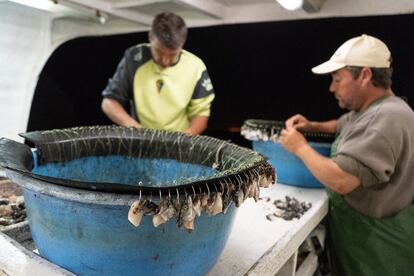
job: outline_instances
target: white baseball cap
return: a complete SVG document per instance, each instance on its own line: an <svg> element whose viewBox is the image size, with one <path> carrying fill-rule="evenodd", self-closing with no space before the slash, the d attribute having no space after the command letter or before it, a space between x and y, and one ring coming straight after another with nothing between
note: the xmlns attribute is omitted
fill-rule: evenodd
<svg viewBox="0 0 414 276"><path fill-rule="evenodd" d="M390 68L390 58L391 54L387 46L380 40L374 37L364 34L363 35L350 39L340 46L329 60L317 66L312 68L312 72L316 74L326 74L331 73L347 66L353 66L377 68Z"/></svg>

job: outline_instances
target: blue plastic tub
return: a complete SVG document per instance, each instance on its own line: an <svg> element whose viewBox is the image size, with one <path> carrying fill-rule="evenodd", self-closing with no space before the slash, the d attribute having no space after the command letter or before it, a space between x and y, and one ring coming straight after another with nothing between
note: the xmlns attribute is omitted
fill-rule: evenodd
<svg viewBox="0 0 414 276"><path fill-rule="evenodd" d="M21 135L36 145L34 150L26 145L4 138L0 140L0 167L5 169L8 177L22 187L32 236L40 255L78 275L205 275L217 261L229 236L236 212L235 206L241 203L234 195L239 189L248 188L258 183L256 179L265 177L271 183L276 177L273 167L258 153L212 137L187 135L182 133L159 130L126 128L114 126L92 126L59 130L30 132ZM152 221L156 214L160 214L166 199L174 205L175 212L161 224ZM199 217L191 212L191 198L201 197L205 199L209 196L207 205ZM139 213L146 214L138 224ZM222 201L216 200L216 196L221 196ZM138 205L137 209L129 207Z"/></svg>
<svg viewBox="0 0 414 276"><path fill-rule="evenodd" d="M41 256L79 275L205 275L216 262L225 244L231 230L236 209L232 203L225 215L208 216L203 212L201 216L196 218L195 227L191 234L177 227L176 220L172 219L156 228L152 225L152 216L145 216L139 227L134 227L127 219L128 210L133 201L137 199L136 195L104 193L60 186L27 177L11 171L7 174L22 185L32 236ZM153 183L162 182L186 173L194 175L207 175L212 172L211 168L189 164L180 163L173 160L142 160L117 156L89 157L62 163L51 163L33 168L34 172L44 175L88 181L103 181L125 183L132 183L137 173L146 174ZM105 172L98 175L97 171ZM155 162L151 168L150 162ZM146 166L147 172L142 171Z"/></svg>
<svg viewBox="0 0 414 276"><path fill-rule="evenodd" d="M269 158L269 162L276 168L277 168L278 182L282 184L314 188L322 188L323 186L311 173L300 159L282 147L280 143L276 143L272 141L252 141L253 149L258 152ZM324 143L310 142L309 144L319 153L325 156L329 156L331 144L329 143Z"/></svg>

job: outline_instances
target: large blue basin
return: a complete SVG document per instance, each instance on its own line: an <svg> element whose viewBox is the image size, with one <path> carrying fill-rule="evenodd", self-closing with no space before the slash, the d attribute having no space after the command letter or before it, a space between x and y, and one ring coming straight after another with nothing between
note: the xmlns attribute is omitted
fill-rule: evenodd
<svg viewBox="0 0 414 276"><path fill-rule="evenodd" d="M6 139L0 139L0 166L5 169L8 177L22 187L32 236L40 255L57 264L79 275L205 275L219 258L230 233L236 211L235 205L241 204L240 197L235 197L239 192L264 179L274 183L275 171L260 154L227 142L205 136L192 136L179 133L155 130L124 128L112 126L99 126L29 133L23 136L36 144L34 150L25 145ZM166 223L154 227L153 214L161 214L161 197L174 205L176 212ZM129 222L130 206L142 196L146 212L138 228ZM194 199L210 197L200 216L195 217L194 226L188 210L193 210L190 197ZM213 213L209 208L216 205Z"/></svg>
<svg viewBox="0 0 414 276"><path fill-rule="evenodd" d="M204 214L197 218L195 228L191 234L178 228L174 219L156 228L152 225L151 216L145 217L138 228L134 227L127 219L128 209L137 196L94 192L53 185L48 183L27 178L21 180L32 236L41 256L79 275L203 275L207 273L217 260L225 244L231 229L236 208L232 204L225 215L221 214L211 217ZM11 175L13 179L20 175Z"/></svg>
<svg viewBox="0 0 414 276"><path fill-rule="evenodd" d="M32 236L41 256L79 275L205 275L216 262L230 233L236 208L232 204L224 215L209 216L204 213L195 220L195 228L190 234L176 226L176 220L172 220L155 228L152 223L152 216L145 216L139 227L134 227L127 219L128 210L137 196L89 191L59 186L42 181L25 178L18 182L22 187ZM129 158L129 163L124 159L125 164L119 163L121 157L117 156L84 158L63 163L52 163L33 168L33 172L44 175L81 180L105 180L129 183L133 181L134 174L145 166L133 165L134 159ZM172 160L154 160L153 164L158 164L158 177L156 177L157 168L139 159L135 159L137 164L146 163L148 177L156 183L155 179L165 179L165 174L176 178L180 171L195 174L207 174L212 169L190 164L181 164ZM11 178L20 178L20 175L11 175ZM167 165L172 170L166 170Z"/></svg>

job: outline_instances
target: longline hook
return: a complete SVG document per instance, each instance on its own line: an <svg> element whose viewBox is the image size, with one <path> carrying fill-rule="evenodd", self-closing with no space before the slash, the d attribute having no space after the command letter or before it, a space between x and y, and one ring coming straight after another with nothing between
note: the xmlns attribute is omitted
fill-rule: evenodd
<svg viewBox="0 0 414 276"><path fill-rule="evenodd" d="M257 178L257 182L260 178L261 172L260 174L259 170L255 171L255 173Z"/></svg>
<svg viewBox="0 0 414 276"><path fill-rule="evenodd" d="M210 190L207 184L208 183L205 183L207 188L208 193L208 197L210 197Z"/></svg>
<svg viewBox="0 0 414 276"><path fill-rule="evenodd" d="M195 189L193 185L191 185L193 192L194 200L196 196L196 194Z"/></svg>
<svg viewBox="0 0 414 276"><path fill-rule="evenodd" d="M220 183L222 190L223 195L224 193L224 186L222 182L223 181L218 182Z"/></svg>
<svg viewBox="0 0 414 276"><path fill-rule="evenodd" d="M176 188L177 196L177 200L179 203L179 195L178 188Z"/></svg>
<svg viewBox="0 0 414 276"><path fill-rule="evenodd" d="M225 183L226 181L227 188L227 192L230 193L230 184L231 184L233 183L229 183L226 179Z"/></svg>
<svg viewBox="0 0 414 276"><path fill-rule="evenodd" d="M238 187L240 190L241 186L241 181L242 183L241 176L239 180L239 175L237 175L235 176L238 183Z"/></svg>

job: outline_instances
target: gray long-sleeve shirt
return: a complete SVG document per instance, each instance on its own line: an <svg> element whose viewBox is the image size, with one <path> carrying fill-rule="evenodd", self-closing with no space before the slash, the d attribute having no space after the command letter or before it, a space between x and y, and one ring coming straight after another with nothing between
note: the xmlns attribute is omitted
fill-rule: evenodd
<svg viewBox="0 0 414 276"><path fill-rule="evenodd" d="M414 199L414 112L405 101L397 97L392 96L372 105L362 113L350 112L340 117L337 123L337 130L340 134L336 155L332 158L343 170L358 177L361 181L361 185L350 193L345 195L345 200L353 207L364 214L373 217L380 218L392 216L413 203Z"/></svg>

